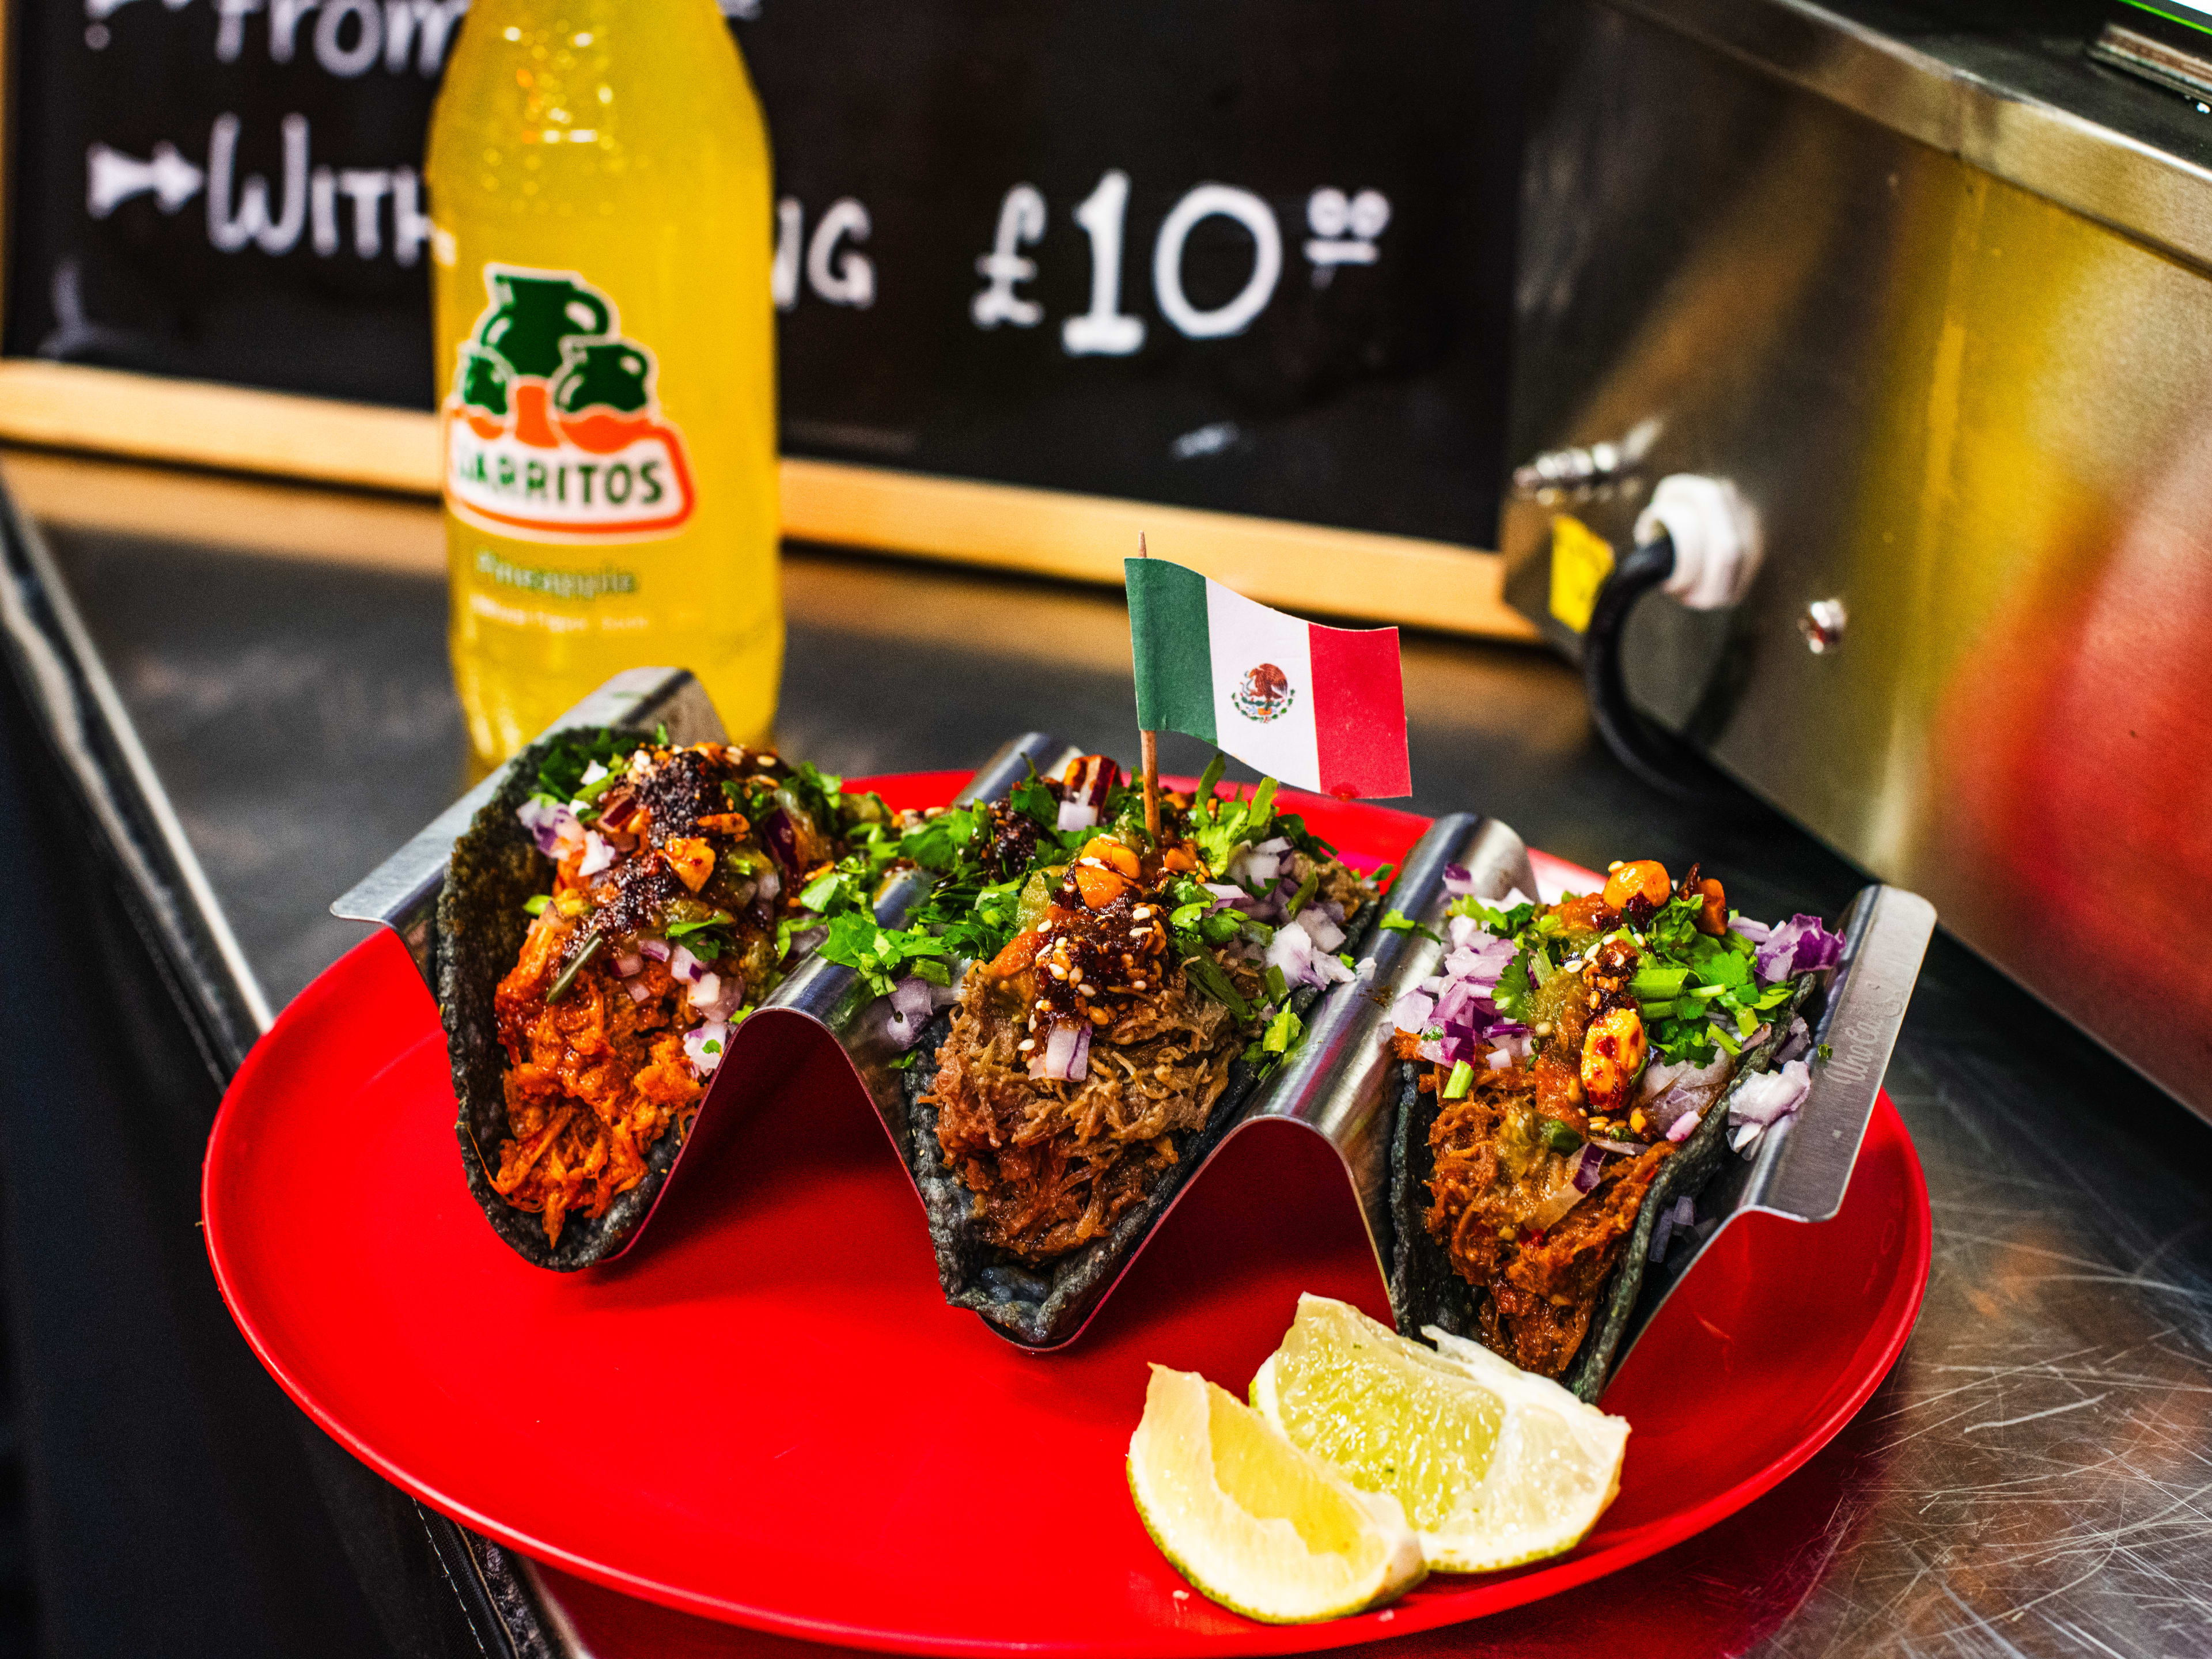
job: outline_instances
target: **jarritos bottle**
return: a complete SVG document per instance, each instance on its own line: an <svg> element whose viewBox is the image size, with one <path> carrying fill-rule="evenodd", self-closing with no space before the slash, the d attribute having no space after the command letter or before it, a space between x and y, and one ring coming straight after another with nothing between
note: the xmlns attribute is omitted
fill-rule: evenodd
<svg viewBox="0 0 2212 1659"><path fill-rule="evenodd" d="M476 0L460 34L433 118L428 154L455 679L480 762L505 759L579 697L617 671L646 663L689 666L705 682L734 741L769 737L781 669L769 155L757 99L714 0Z"/></svg>

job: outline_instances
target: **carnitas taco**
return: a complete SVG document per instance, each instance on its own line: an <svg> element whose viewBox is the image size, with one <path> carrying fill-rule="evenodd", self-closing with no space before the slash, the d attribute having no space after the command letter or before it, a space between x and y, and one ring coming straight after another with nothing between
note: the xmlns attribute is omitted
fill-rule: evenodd
<svg viewBox="0 0 2212 1659"><path fill-rule="evenodd" d="M597 728L561 732L526 750L453 848L439 908L441 999L460 1111L457 1127L470 1187L502 1238L535 1264L567 1270L617 1255L649 1212L736 1026L781 979L790 961L819 938L797 895L844 854L853 828L888 817L877 797L844 793L839 781L767 751L711 743L679 747L636 732Z"/></svg>
<svg viewBox="0 0 2212 1659"><path fill-rule="evenodd" d="M1693 866L1678 884L1657 862L1615 863L1601 890L1542 905L1516 891L1493 904L1460 896L1449 905L1440 973L1401 997L1391 1012L1402 1070L1393 1163L1393 1301L1401 1329L1437 1324L1595 1399L1635 1299L1655 1227L1694 1224L1694 1195L1730 1149L1746 1152L1769 1126L1795 1111L1809 1090L1810 1036L1798 1010L1820 972L1839 960L1843 941L1810 915L1771 928L1729 911L1722 884Z"/></svg>
<svg viewBox="0 0 2212 1659"><path fill-rule="evenodd" d="M1133 1246L1238 1114L1261 1075L1298 1040L1313 997L1359 975L1354 954L1376 889L1276 802L1272 780L1243 799L1218 796L1218 758L1193 793L1162 796L1158 837L1147 834L1142 799L1109 757L1077 759L1060 778L1027 780L1003 799L916 816L856 847L836 889L802 894L830 918L823 955L854 967L890 1004L892 1040L908 1049L905 1151L927 1206L946 1295L1026 1344L1051 1345L1072 1334ZM902 857L938 874L938 885L902 931L877 927L863 902L884 860Z"/></svg>

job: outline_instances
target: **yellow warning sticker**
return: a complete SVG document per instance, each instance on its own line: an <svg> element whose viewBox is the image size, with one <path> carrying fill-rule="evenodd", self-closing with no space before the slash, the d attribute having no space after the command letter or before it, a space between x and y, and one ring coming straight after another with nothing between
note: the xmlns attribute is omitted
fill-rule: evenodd
<svg viewBox="0 0 2212 1659"><path fill-rule="evenodd" d="M1599 590L1614 567L1614 554L1609 544L1575 518L1562 514L1553 520L1549 610L1554 617L1577 634L1586 631Z"/></svg>

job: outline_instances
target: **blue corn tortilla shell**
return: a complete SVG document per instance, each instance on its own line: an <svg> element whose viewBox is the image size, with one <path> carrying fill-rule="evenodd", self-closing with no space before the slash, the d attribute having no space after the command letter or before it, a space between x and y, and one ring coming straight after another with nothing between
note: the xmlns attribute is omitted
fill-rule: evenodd
<svg viewBox="0 0 2212 1659"><path fill-rule="evenodd" d="M1388 1288L1396 1328L1413 1335L1432 1325L1473 1340L1480 1340L1474 1290L1455 1270L1446 1249L1431 1237L1425 1225L1434 1164L1429 1138L1440 1107L1437 1097L1417 1089L1419 1061L1401 1060L1392 1069L1396 1120L1391 1135L1389 1207L1393 1234L1389 1250ZM1643 1287L1656 1218L1685 1194L1694 1196L1708 1183L1727 1158L1728 1099L1744 1078L1767 1069L1819 977L1808 975L1759 1046L1746 1053L1730 1083L1677 1153L1665 1160L1654 1177L1610 1280L1601 1292L1587 1334L1561 1382L1581 1400L1595 1404L1610 1379Z"/></svg>
<svg viewBox="0 0 2212 1659"><path fill-rule="evenodd" d="M534 1266L564 1272L591 1267L619 1253L647 1217L683 1146L684 1131L673 1125L646 1154L646 1176L595 1219L574 1212L566 1218L557 1246L547 1243L540 1215L507 1202L490 1185L500 1145L508 1133L503 1082L508 1060L499 1037L494 1007L495 988L516 963L531 920L523 908L526 899L551 890L551 866L514 815L535 788L541 765L557 741L596 734L588 728L541 739L517 755L501 787L453 844L436 914L438 1001L448 1042L458 1115L455 1129L468 1188L501 1239ZM598 734L647 738L650 735L600 728Z"/></svg>
<svg viewBox="0 0 2212 1659"><path fill-rule="evenodd" d="M943 1289L948 1304L973 1310L1001 1335L1024 1347L1054 1348L1073 1339L1165 1212L1214 1149L1239 1122L1273 1073L1236 1060L1227 1085L1203 1127L1176 1135L1177 1160L1146 1197L1126 1211L1103 1236L1048 1263L1032 1266L977 1237L972 1219L975 1195L945 1164L937 1133L937 1108L922 1098L935 1085L939 1049L951 1030L952 1014L940 1010L919 1039L917 1059L903 1074L906 1114L900 1148L921 1195ZM1356 953L1365 940L1376 907L1370 902L1348 928L1346 949ZM1323 993L1308 986L1291 995L1289 1006L1303 1018Z"/></svg>

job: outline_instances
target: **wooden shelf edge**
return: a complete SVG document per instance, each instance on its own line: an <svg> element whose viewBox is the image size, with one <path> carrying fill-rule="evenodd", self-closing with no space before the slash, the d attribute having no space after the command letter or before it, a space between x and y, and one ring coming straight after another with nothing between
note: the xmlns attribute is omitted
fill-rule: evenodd
<svg viewBox="0 0 2212 1659"><path fill-rule="evenodd" d="M1534 641L1535 630L1502 600L1502 561L1496 554L1453 544L793 457L781 468L783 533L789 538L1116 586L1141 530L1156 554L1194 567L1257 599L1287 608L1495 638ZM436 417L423 413L32 360L0 361L0 440L435 498L440 482Z"/></svg>

